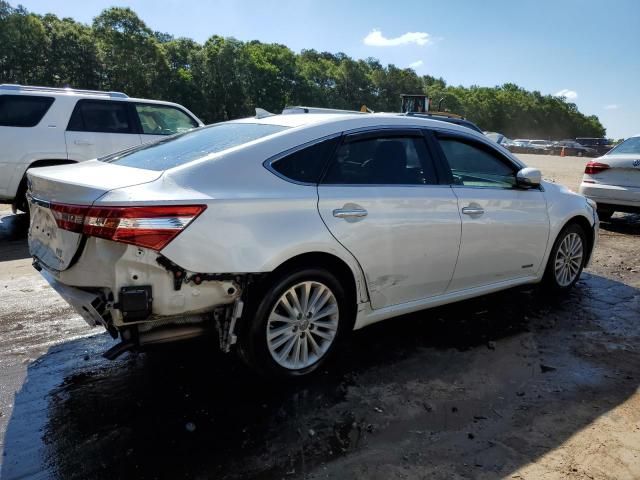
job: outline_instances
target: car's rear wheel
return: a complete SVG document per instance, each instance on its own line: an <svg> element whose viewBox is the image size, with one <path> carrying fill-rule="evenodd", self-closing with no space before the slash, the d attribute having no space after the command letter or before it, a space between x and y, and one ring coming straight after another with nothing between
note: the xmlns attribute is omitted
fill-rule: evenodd
<svg viewBox="0 0 640 480"><path fill-rule="evenodd" d="M558 291L566 291L572 288L578 280L582 272L587 256L587 238L583 228L575 222L565 227L558 236L550 255L544 277L544 283L553 290Z"/></svg>
<svg viewBox="0 0 640 480"><path fill-rule="evenodd" d="M309 268L283 274L277 277L263 292L255 309L250 309L251 315L245 319L246 323L240 334L239 347L241 356L249 366L263 374L282 377L295 377L309 374L317 369L327 360L339 341L351 324L349 316L350 311L343 287L332 273L323 269Z"/></svg>
<svg viewBox="0 0 640 480"><path fill-rule="evenodd" d="M29 210L27 196L27 180L25 175L19 186L13 203L13 207L15 211L21 211L25 213L29 214Z"/></svg>

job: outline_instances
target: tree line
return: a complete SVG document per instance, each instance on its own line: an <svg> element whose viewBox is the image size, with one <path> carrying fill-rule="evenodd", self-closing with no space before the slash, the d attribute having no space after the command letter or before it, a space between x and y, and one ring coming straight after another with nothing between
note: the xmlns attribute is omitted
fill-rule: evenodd
<svg viewBox="0 0 640 480"><path fill-rule="evenodd" d="M605 130L596 115L586 116L566 99L529 91L510 83L494 87L468 87L447 85L444 79L428 75L420 76L412 69L382 64L374 58L356 60L342 53L319 52L311 49L296 53L284 45L257 41L246 42L214 35L202 44L187 38L175 38L170 34L152 31L131 9L115 7L104 10L88 25L50 14L38 15L0 0L0 83L13 83L122 91L132 96L169 100L182 104L208 123L252 115L256 106L278 113L286 104L349 109L358 109L363 104L375 111L399 112L401 93L427 93L435 106L441 102L442 108L465 116L485 130L498 131L510 137L544 138L555 139L605 135Z"/></svg>

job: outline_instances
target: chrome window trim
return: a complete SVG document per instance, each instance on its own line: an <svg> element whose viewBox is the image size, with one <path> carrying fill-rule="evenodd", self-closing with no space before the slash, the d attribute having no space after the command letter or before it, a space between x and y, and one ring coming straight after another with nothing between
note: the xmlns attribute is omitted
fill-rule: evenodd
<svg viewBox="0 0 640 480"><path fill-rule="evenodd" d="M452 184L450 185L445 185L454 188L484 189L501 190L511 191L515 190L520 191L544 191L544 189L541 185L535 188L521 188L516 185L511 188L507 188L487 186L480 186L462 185Z"/></svg>
<svg viewBox="0 0 640 480"><path fill-rule="evenodd" d="M451 188L453 185L443 184L326 184L322 183L317 186L320 187L381 187L390 188L397 187L415 187L419 188L430 187Z"/></svg>

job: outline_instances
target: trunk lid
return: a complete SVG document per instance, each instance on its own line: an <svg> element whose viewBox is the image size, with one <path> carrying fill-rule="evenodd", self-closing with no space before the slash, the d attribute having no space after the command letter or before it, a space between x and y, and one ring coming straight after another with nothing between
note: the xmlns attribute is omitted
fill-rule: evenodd
<svg viewBox="0 0 640 480"><path fill-rule="evenodd" d="M65 221L72 222L82 222L82 207L89 207L100 197L111 190L150 182L159 178L163 172L126 167L98 161L90 161L77 164L33 169L28 172L31 220L28 237L30 252L39 262L51 270L62 271L70 267L80 250L83 239L82 233L59 228L55 215L64 215ZM60 208L65 209L61 214Z"/></svg>
<svg viewBox="0 0 640 480"><path fill-rule="evenodd" d="M595 160L595 161L609 165L610 168L596 175L592 175L593 179L602 184L613 185L625 187L640 187L640 155L636 154L614 154L610 156L606 155Z"/></svg>

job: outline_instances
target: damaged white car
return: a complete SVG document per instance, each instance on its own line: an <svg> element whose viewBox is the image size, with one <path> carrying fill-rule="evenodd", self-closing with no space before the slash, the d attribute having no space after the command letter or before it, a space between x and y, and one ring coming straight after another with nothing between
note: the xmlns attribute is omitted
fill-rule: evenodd
<svg viewBox="0 0 640 480"><path fill-rule="evenodd" d="M388 114L303 114L265 115L213 125L83 164L36 169L29 173L30 228L29 243L35 266L51 284L91 325L100 324L121 341L106 354L110 359L125 351L214 332L223 351L237 350L248 364L265 374L292 376L308 374L322 364L348 332L391 317L524 284L543 281L558 291L574 286L597 241L598 222L593 202L560 186L540 181L540 174L477 132L441 121Z"/></svg>

